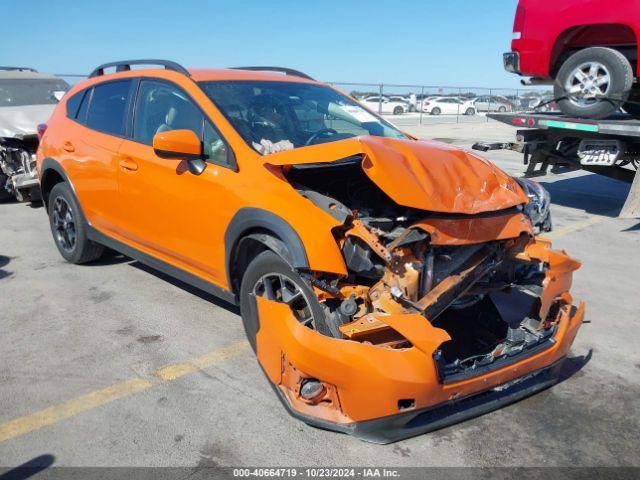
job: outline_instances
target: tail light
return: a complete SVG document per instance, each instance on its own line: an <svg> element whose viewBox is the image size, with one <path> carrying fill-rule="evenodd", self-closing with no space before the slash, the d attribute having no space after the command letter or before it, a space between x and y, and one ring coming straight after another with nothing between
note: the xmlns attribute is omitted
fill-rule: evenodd
<svg viewBox="0 0 640 480"><path fill-rule="evenodd" d="M37 127L37 131L38 139L41 140L42 140L43 135L44 135L47 128L47 124L45 123L41 124L40 123Z"/></svg>
<svg viewBox="0 0 640 480"><path fill-rule="evenodd" d="M524 30L525 23L526 11L525 7L521 4L519 4L516 10L513 29L513 39L520 39Z"/></svg>

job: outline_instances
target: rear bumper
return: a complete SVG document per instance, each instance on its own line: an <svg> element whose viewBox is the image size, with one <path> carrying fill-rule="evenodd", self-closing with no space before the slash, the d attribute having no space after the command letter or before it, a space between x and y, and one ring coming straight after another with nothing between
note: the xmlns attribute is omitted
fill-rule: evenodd
<svg viewBox="0 0 640 480"><path fill-rule="evenodd" d="M520 74L520 56L518 52L508 52L503 54L503 61L504 69L509 72L513 73Z"/></svg>

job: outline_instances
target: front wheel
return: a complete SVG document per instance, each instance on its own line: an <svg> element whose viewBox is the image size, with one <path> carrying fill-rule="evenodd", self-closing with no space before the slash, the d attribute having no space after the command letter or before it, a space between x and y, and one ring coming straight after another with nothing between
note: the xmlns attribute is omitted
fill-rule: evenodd
<svg viewBox="0 0 640 480"><path fill-rule="evenodd" d="M431 112L432 115L440 115L441 113L441 109L437 107L436 107L432 109Z"/></svg>
<svg viewBox="0 0 640 480"><path fill-rule="evenodd" d="M472 108L467 108L466 112L465 110L465 115L466 115L470 116L475 115L475 110Z"/></svg>
<svg viewBox="0 0 640 480"><path fill-rule="evenodd" d="M398 107L394 107L393 112L394 115L399 115L404 113L404 111L402 107L396 106Z"/></svg>
<svg viewBox="0 0 640 480"><path fill-rule="evenodd" d="M5 186L8 182L8 178L5 174L0 171L0 202L8 201L13 199L14 195L9 191L5 188Z"/></svg>
<svg viewBox="0 0 640 480"><path fill-rule="evenodd" d="M92 241L87 236L87 226L78 203L67 183L58 183L51 190L48 201L50 225L54 241L60 253L69 263L82 264L98 259L102 254L104 250L103 246Z"/></svg>
<svg viewBox="0 0 640 480"><path fill-rule="evenodd" d="M559 98L558 105L561 111L567 115L591 118L604 118L616 112L628 98L633 84L634 72L629 60L620 52L611 48L597 47L582 49L570 56L562 65L557 74L554 86L554 97Z"/></svg>
<svg viewBox="0 0 640 480"><path fill-rule="evenodd" d="M336 325L328 320L324 310L310 286L278 255L271 251L266 251L259 254L249 265L243 276L240 291L240 308L244 327L249 341L254 350L256 349L256 336L259 329L259 321L254 298L258 296L274 301L288 304L294 316L298 322L325 335L339 338L341 334Z"/></svg>

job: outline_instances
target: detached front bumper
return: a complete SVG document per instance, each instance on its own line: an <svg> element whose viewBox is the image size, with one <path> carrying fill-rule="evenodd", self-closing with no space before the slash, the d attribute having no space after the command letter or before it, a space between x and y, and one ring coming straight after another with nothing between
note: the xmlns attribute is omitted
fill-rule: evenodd
<svg viewBox="0 0 640 480"><path fill-rule="evenodd" d="M435 406L375 419L343 424L328 421L300 413L292 408L286 397L279 388L274 388L281 401L290 414L308 424L316 427L348 434L367 442L382 444L387 444L449 426L496 410L550 387L559 382L561 369L564 359L560 359L550 366L488 390L462 398L451 400Z"/></svg>
<svg viewBox="0 0 640 480"><path fill-rule="evenodd" d="M549 265L541 296L540 318L553 317L555 332L544 348L525 354L516 354L505 362L496 362L495 368L489 368L453 381L443 381L434 356L440 345L451 339L447 331L434 327L422 314L370 315L383 322L407 339L412 347L400 349L384 348L370 344L324 336L298 323L287 305L256 297L259 327L256 337L256 354L261 365L285 406L291 414L314 426L351 434L365 441L387 443L423 433L479 415L516 401L550 386L559 381L559 369L584 318L584 303L574 308L569 292L572 273L580 264L564 254L550 249L547 242L539 240L522 253L523 259L537 259ZM307 379L319 380L323 386L322 394L311 401L301 397L301 387ZM549 314L552 305L560 305L553 312Z"/></svg>
<svg viewBox="0 0 640 480"><path fill-rule="evenodd" d="M508 52L503 54L503 61L504 69L509 72L513 73L520 74L520 56L518 52Z"/></svg>
<svg viewBox="0 0 640 480"><path fill-rule="evenodd" d="M286 409L294 416L313 426L350 434L365 441L384 444L421 434L483 414L522 399L558 382L560 367L584 317L584 303L578 308L568 306L561 312L557 330L549 347L541 352L488 373L449 384L440 383L432 355L440 342L436 340L430 353L422 350L425 344L400 351L395 351L355 342L325 337L299 324L291 314L288 306L258 297L257 302L260 324L257 340L257 355L262 367ZM320 379L327 387L327 395L316 404L303 401L299 395L301 381L305 378ZM412 401L410 409L403 410L408 401Z"/></svg>

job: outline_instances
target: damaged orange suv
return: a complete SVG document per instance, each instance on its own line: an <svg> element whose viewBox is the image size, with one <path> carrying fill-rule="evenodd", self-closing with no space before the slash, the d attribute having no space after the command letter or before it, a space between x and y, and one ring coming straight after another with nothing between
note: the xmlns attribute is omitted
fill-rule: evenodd
<svg viewBox="0 0 640 480"><path fill-rule="evenodd" d="M351 98L294 70L271 67L189 71L174 62L143 60L102 65L64 96L47 126L38 149L38 172L54 239L62 257L75 264L96 260L107 246L240 306L246 334L264 371L288 412L310 424L351 434L368 441L386 443L424 432L497 408L552 385L584 316L584 306L574 307L569 290L578 262L535 236L531 206L540 201L532 184L516 181L489 162L457 147L411 138ZM161 67L131 69L139 63Z"/></svg>

